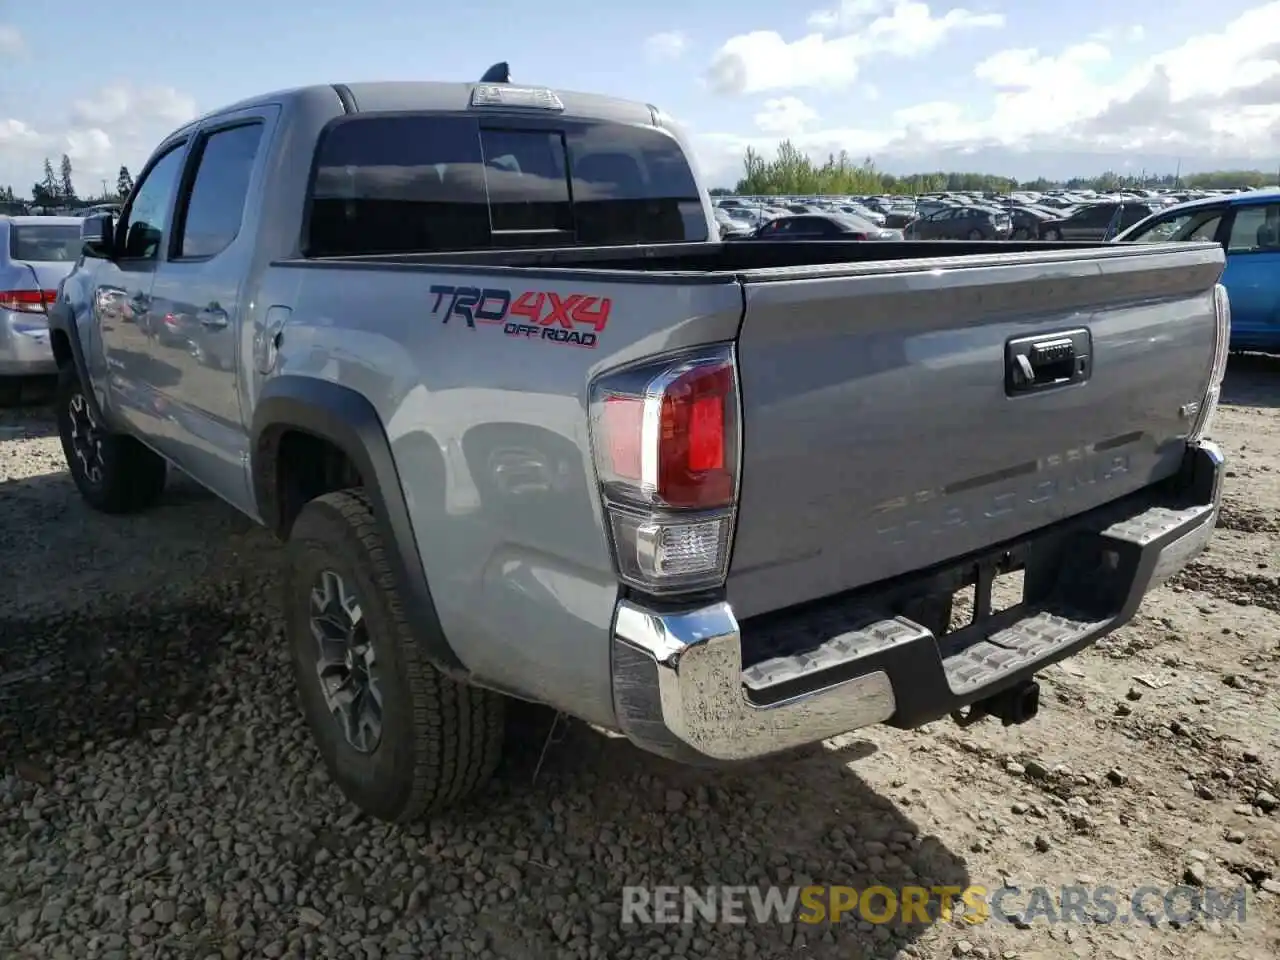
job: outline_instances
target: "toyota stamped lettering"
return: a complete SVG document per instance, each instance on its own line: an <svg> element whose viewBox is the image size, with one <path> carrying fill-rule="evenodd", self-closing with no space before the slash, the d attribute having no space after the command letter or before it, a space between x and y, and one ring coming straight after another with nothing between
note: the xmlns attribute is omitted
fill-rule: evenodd
<svg viewBox="0 0 1280 960"><path fill-rule="evenodd" d="M431 315L440 315L444 324L455 318L463 321L472 329L480 325L501 325L504 335L595 349L598 336L606 329L611 309L611 299L572 293L564 296L550 291L527 291L515 296L507 289L432 285L429 291L434 297L431 307Z"/></svg>

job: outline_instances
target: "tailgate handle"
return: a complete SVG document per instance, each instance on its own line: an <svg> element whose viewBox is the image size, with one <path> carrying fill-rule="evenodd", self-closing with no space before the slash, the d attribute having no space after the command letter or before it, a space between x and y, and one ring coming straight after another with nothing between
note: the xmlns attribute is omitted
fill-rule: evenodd
<svg viewBox="0 0 1280 960"><path fill-rule="evenodd" d="M1044 391L1086 382L1091 374L1091 334L1086 328L1012 339L1006 344L1005 382L1006 394L1010 396Z"/></svg>

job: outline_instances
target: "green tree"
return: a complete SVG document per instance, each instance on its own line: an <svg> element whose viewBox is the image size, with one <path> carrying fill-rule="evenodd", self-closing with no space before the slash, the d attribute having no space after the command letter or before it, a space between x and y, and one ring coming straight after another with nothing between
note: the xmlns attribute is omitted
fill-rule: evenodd
<svg viewBox="0 0 1280 960"><path fill-rule="evenodd" d="M1035 191L1054 189L1109 190L1184 186L1191 188L1253 188L1280 183L1280 171L1266 173L1256 170L1212 171L1180 177L1175 173L1118 174L1114 171L1060 181L1040 177L1020 183L1016 179L975 171L930 171L897 176L878 170L870 156L857 163L845 151L829 155L820 165L788 140L779 144L772 162L750 147L743 156L743 174L734 191L741 195L810 195L919 194L946 191L975 191L998 195L1020 188Z"/></svg>
<svg viewBox="0 0 1280 960"><path fill-rule="evenodd" d="M33 184L32 193L33 205L45 207L56 206L58 202L58 198L56 192L51 192L45 182Z"/></svg>
<svg viewBox="0 0 1280 960"><path fill-rule="evenodd" d="M122 201L129 195L133 188L133 180L127 166L122 165L119 170L117 181L117 195Z"/></svg>
<svg viewBox="0 0 1280 960"><path fill-rule="evenodd" d="M36 199L36 203L40 205L50 205L55 203L59 195L59 184L48 156L44 160L44 173L43 178L39 185L45 200ZM33 197L36 195L33 190Z"/></svg>
<svg viewBox="0 0 1280 960"><path fill-rule="evenodd" d="M68 155L63 153L60 163L60 175L58 187L60 197L65 201L71 201L77 198L72 178L72 164Z"/></svg>

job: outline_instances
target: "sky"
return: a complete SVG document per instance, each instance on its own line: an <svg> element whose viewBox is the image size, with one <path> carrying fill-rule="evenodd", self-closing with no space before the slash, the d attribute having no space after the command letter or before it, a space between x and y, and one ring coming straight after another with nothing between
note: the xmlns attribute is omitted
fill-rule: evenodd
<svg viewBox="0 0 1280 960"><path fill-rule="evenodd" d="M817 158L842 149L896 173L938 169L988 172L1024 178L1227 168L1280 169L1280 3L1242 0L955 0L829 0L831 5L735 0L660 0L612 4L598 0L479 0L449 5L386 0L313 0L305 5L226 0L206 4L140 0L121 5L59 0L55 22L45 4L0 0L0 183L24 195L42 174L43 158L70 155L80 195L114 184L121 163L136 173L160 138L193 116L252 95L306 84L389 79L476 80L493 61L508 60L516 82L608 94L657 104L686 128L709 186L730 186L738 179L748 145L769 156L784 137Z"/></svg>

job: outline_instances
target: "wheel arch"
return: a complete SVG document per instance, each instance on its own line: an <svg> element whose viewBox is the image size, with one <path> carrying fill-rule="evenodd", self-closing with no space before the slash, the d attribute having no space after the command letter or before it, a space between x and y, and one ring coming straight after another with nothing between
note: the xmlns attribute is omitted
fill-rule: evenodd
<svg viewBox="0 0 1280 960"><path fill-rule="evenodd" d="M265 524L278 536L285 539L302 504L291 501L288 471L300 465L283 463L281 453L290 451L292 442L316 452L326 447L344 457L369 499L386 542L388 556L411 622L415 624L427 658L440 670L455 679L465 681L468 672L444 635L417 545L400 477L382 421L372 403L359 392L327 380L284 374L267 381L255 405L251 428L250 466L255 502ZM306 466L328 471L337 469L332 462L308 462Z"/></svg>
<svg viewBox="0 0 1280 960"><path fill-rule="evenodd" d="M89 368L76 318L69 304L61 296L48 310L48 325L50 332L50 344L57 366L60 371L70 366L74 368L82 386L83 393L96 421L101 424L109 423L105 417L89 374Z"/></svg>

